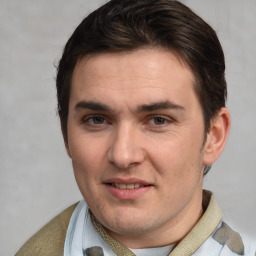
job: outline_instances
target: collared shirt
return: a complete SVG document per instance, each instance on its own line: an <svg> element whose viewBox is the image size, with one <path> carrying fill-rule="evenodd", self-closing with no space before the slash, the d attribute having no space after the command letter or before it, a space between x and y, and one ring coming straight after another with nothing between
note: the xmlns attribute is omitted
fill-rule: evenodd
<svg viewBox="0 0 256 256"><path fill-rule="evenodd" d="M255 246L251 245L245 240L243 240L239 234L231 229L226 223L222 221L222 213L212 193L208 191L204 191L203 203L204 213L199 221L183 240L179 242L176 246L172 245L160 248L151 248L135 250L130 250L109 236L105 229L95 217L91 214L85 201L81 201L76 208L72 216L68 230L65 245L64 256L83 256L87 255L122 256L142 256L146 255L171 256L206 256L204 255L211 256L235 256L240 255L251 256L255 256Z"/></svg>

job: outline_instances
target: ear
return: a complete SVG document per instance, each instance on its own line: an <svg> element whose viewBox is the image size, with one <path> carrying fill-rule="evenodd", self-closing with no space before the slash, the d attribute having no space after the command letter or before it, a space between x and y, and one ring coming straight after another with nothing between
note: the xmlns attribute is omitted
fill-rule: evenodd
<svg viewBox="0 0 256 256"><path fill-rule="evenodd" d="M223 150L227 140L229 131L230 129L231 122L230 118L230 114L227 108L221 108L218 113L216 117L212 120L209 132L207 134L206 143L205 141L204 150L204 155L203 164L206 165L210 165L216 161L221 154Z"/></svg>

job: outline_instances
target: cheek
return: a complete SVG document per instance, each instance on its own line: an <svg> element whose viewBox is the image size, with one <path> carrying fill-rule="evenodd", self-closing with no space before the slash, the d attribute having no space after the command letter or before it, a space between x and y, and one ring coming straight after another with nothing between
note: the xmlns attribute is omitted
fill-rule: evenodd
<svg viewBox="0 0 256 256"><path fill-rule="evenodd" d="M78 140L80 141L72 144L72 162L75 178L79 188L83 196L86 200L88 204L93 200L99 200L99 194L98 187L100 184L100 180L101 174L104 169L104 166L101 153L95 144L91 144L82 140Z"/></svg>
<svg viewBox="0 0 256 256"><path fill-rule="evenodd" d="M102 154L104 142L99 138L86 133L79 126L77 127L71 126L69 132L68 140L69 148L70 153L72 160L81 164L85 162L89 164L94 160L94 164L96 163L95 159Z"/></svg>
<svg viewBox="0 0 256 256"><path fill-rule="evenodd" d="M149 147L149 153L151 161L155 168L162 176L168 178L168 182L175 183L178 178L180 183L186 182L187 178L195 174L200 169L201 157L201 145L198 141L195 143L187 138L181 137L177 137L174 139L168 138L160 144L154 144Z"/></svg>
<svg viewBox="0 0 256 256"><path fill-rule="evenodd" d="M70 155L71 155L74 172L78 183L80 184L81 182L86 183L93 177L97 176L101 169L104 168L104 158L106 154L104 147L104 142L96 139L91 139L90 137L82 136L71 136L69 143Z"/></svg>
<svg viewBox="0 0 256 256"><path fill-rule="evenodd" d="M159 172L162 168L165 169L172 169L173 167L177 167L182 164L186 162L182 160L186 160L182 157L186 155L186 148L182 146L184 145L180 139L166 138L166 140L162 140L161 143L151 141L151 143L148 147L148 154L149 154L152 161L156 167L159 167Z"/></svg>

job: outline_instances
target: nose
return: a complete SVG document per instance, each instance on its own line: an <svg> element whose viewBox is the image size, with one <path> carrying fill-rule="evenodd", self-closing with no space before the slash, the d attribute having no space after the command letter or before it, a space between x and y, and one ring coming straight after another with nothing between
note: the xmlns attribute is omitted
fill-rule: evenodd
<svg viewBox="0 0 256 256"><path fill-rule="evenodd" d="M138 133L139 133L134 127L126 125L125 125L118 127L114 134L112 138L111 144L108 151L108 158L110 162L120 168L125 169L133 166L142 163L145 157L145 152L141 144L141 138Z"/></svg>

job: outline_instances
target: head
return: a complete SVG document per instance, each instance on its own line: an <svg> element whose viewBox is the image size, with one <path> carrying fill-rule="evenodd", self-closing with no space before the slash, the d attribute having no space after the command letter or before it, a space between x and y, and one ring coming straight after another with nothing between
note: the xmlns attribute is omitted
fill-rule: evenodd
<svg viewBox="0 0 256 256"><path fill-rule="evenodd" d="M67 151L72 160L75 176L79 187L92 212L115 239L131 248L157 247L179 241L193 226L198 220L202 212L202 184L204 169L216 160L224 147L229 127L229 114L225 107L226 87L224 75L224 56L215 32L201 19L189 9L177 1L169 0L112 0L85 18L75 31L67 43L58 67L57 82L59 114Z"/></svg>
<svg viewBox="0 0 256 256"><path fill-rule="evenodd" d="M210 26L187 7L178 1L172 0L161 0L157 1L151 0L111 0L84 19L71 36L66 45L58 67L56 86L57 85L58 108L64 140L67 142L67 123L70 93L72 77L74 69L78 61L85 56L91 54L125 52L143 48L156 48L169 50L176 53L192 70L196 79L194 89L200 103L203 111L205 130L205 136L210 128L211 121L222 107L225 107L226 96L225 65L224 56L222 48L215 32Z"/></svg>

